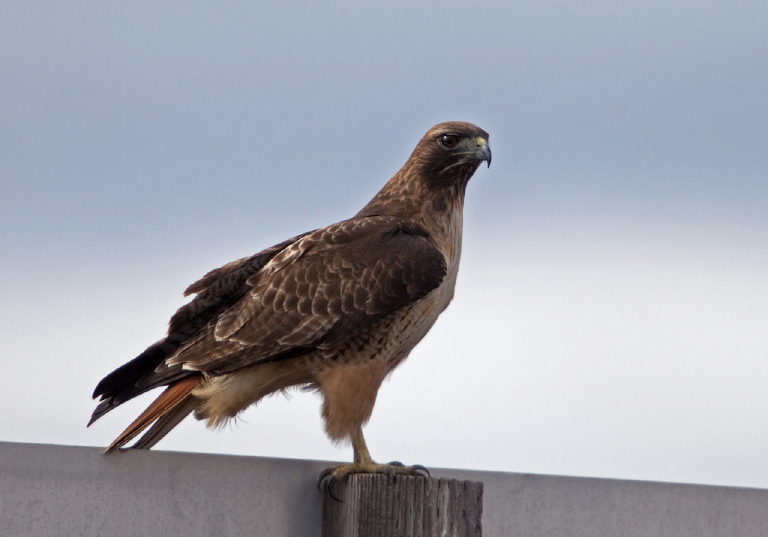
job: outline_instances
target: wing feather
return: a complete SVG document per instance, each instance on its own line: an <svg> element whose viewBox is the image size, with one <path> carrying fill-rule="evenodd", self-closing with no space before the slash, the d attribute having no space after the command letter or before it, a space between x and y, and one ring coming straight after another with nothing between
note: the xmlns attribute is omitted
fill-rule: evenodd
<svg viewBox="0 0 768 537"><path fill-rule="evenodd" d="M117 406L155 387L167 385L191 374L180 366L169 366L167 359L175 354L181 346L204 339L207 335L209 323L238 301L250 288L246 283L249 277L261 270L276 254L306 234L305 233L262 251L252 256L235 261L211 271L186 289L185 295L198 294L195 298L176 312L171 319L167 337L150 346L138 356L109 374L99 382L93 394L93 398L100 397L100 402L91 417L89 425Z"/></svg>
<svg viewBox="0 0 768 537"><path fill-rule="evenodd" d="M400 218L379 216L348 220L308 234L282 250L246 281L251 290L213 320L194 338L181 347L167 362L171 365L182 363L185 369L224 373L261 362L295 356L319 347L330 347L372 329L377 323L419 300L439 286L446 274L446 260L436 245L422 228Z"/></svg>

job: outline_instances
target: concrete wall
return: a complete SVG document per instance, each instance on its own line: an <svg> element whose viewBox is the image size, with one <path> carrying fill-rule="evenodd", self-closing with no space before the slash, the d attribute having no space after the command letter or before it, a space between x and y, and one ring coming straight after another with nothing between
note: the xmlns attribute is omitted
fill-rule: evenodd
<svg viewBox="0 0 768 537"><path fill-rule="evenodd" d="M315 477L329 462L161 452L131 451L104 456L95 448L26 444L0 443L0 535L4 537L71 536L273 536L319 536L322 498L315 488ZM485 485L483 524L485 537L508 536L618 536L763 537L768 535L768 490L467 471L433 470L435 476L483 481Z"/></svg>

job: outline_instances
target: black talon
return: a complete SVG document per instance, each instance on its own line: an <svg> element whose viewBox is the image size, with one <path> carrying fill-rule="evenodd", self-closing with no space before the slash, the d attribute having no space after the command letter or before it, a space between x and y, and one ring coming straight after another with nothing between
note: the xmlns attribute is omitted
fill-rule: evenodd
<svg viewBox="0 0 768 537"><path fill-rule="evenodd" d="M326 468L318 475L316 483L317 488L320 493L324 492L325 483L324 482L328 476L331 472L330 468Z"/></svg>
<svg viewBox="0 0 768 537"><path fill-rule="evenodd" d="M416 474L422 477L428 478L432 477L430 472L426 467L422 465L417 464L412 466Z"/></svg>
<svg viewBox="0 0 768 537"><path fill-rule="evenodd" d="M412 472L413 475L427 478L431 477L431 473L429 471L425 466L418 464L408 467ZM406 467L403 463L399 461L393 461L388 464L388 466L402 467Z"/></svg>
<svg viewBox="0 0 768 537"><path fill-rule="evenodd" d="M342 502L342 501L334 492L335 486L338 482L338 480L334 479L333 478L329 484L329 485L327 490L329 495L334 501L338 502Z"/></svg>
<svg viewBox="0 0 768 537"><path fill-rule="evenodd" d="M397 475L393 468L389 467L393 465L391 462L390 465L386 468L386 472L391 484L393 484L397 482Z"/></svg>
<svg viewBox="0 0 768 537"><path fill-rule="evenodd" d="M339 482L333 475L334 468L327 468L320 473L317 480L317 487L320 492L323 493L327 492L332 499L338 502L343 501L334 493L335 485Z"/></svg>
<svg viewBox="0 0 768 537"><path fill-rule="evenodd" d="M387 466L386 470L387 474L391 479L391 483L393 484L397 482L397 472L391 467L406 467L403 463L399 461L391 461L385 466Z"/></svg>

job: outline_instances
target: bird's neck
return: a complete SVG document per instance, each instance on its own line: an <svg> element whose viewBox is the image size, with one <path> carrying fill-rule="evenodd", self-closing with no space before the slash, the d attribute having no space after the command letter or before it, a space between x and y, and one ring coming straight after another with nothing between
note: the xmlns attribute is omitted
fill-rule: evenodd
<svg viewBox="0 0 768 537"><path fill-rule="evenodd" d="M458 180L438 177L434 178L417 175L418 171L411 168L406 164L374 197L356 216L361 217L380 215L395 216L407 219L423 227L430 235L449 261L458 260L461 248L464 197L468 180L472 173L468 173L466 179L462 178Z"/></svg>

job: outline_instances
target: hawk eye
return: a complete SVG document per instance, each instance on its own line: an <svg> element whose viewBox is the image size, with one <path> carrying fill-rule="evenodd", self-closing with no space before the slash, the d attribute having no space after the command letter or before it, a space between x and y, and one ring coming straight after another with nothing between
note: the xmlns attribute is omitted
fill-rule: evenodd
<svg viewBox="0 0 768 537"><path fill-rule="evenodd" d="M449 149L456 147L459 141L459 136L454 134L443 134L439 139L441 145L446 148Z"/></svg>

